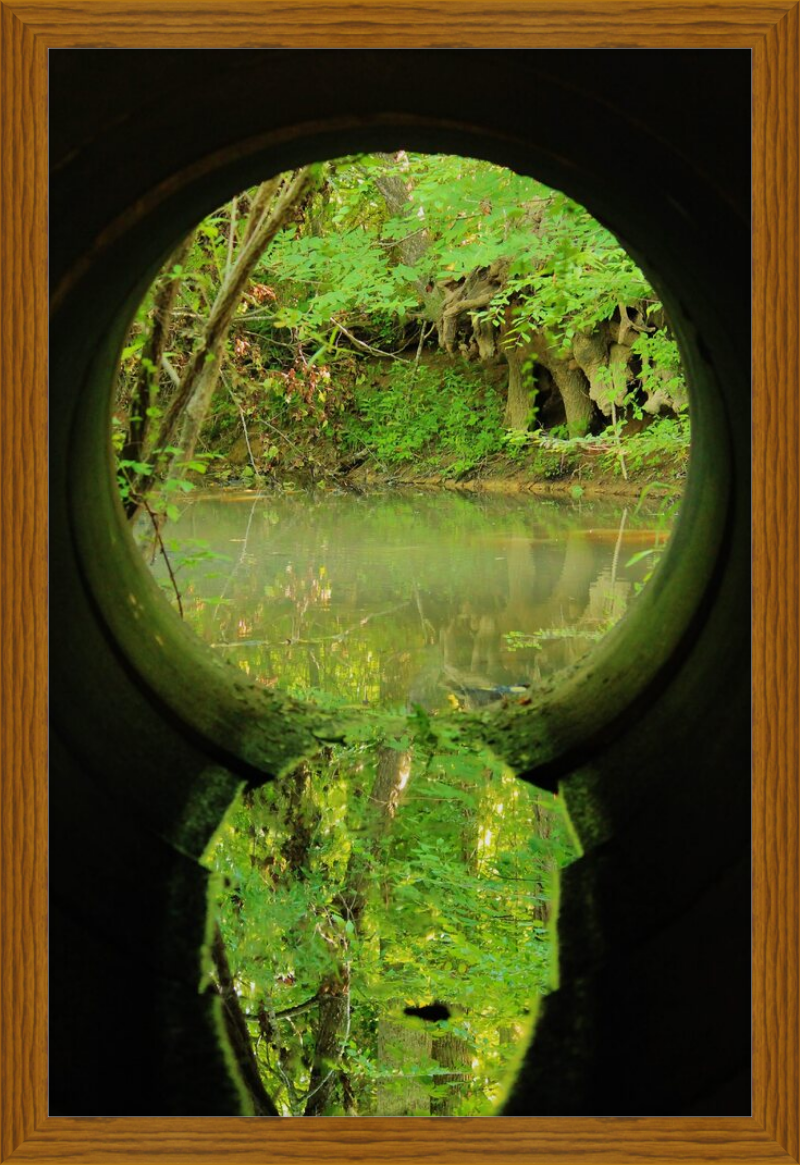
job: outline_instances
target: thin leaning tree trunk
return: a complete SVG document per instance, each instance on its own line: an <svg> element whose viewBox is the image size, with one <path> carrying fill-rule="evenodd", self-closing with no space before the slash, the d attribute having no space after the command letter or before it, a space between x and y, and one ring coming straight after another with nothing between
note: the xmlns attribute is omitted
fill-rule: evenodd
<svg viewBox="0 0 800 1165"><path fill-rule="evenodd" d="M251 218L242 247L218 293L175 394L164 417L152 447L163 449L176 446L181 452L173 454L162 479L182 476L182 466L191 459L214 392L218 384L223 348L244 290L265 250L288 221L296 208L310 192L316 179L316 168L304 166L285 182L279 177L262 184L252 201ZM254 227L253 215L259 216ZM144 486L139 482L139 493Z"/></svg>
<svg viewBox="0 0 800 1165"><path fill-rule="evenodd" d="M142 461L149 428L149 411L157 396L159 374L172 327L175 306L183 279L183 271L173 274L176 268L182 268L194 241L195 233L191 232L172 254L165 265L166 271L154 298L152 326L142 351L137 378L131 394L131 413L127 440L121 455L123 460ZM131 493L125 505L126 512L129 516L138 511L139 506Z"/></svg>

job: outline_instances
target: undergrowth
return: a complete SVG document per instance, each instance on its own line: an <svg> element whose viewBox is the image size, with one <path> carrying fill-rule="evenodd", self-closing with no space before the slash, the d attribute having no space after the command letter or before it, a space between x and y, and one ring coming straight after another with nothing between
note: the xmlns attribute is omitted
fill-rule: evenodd
<svg viewBox="0 0 800 1165"><path fill-rule="evenodd" d="M439 369L398 363L393 365L383 383L370 382L362 377L356 382L354 412L347 418L344 441L354 449L363 448L380 464L388 468L414 462L421 465L431 456L449 461L447 475L457 476L479 466L487 457L504 449L503 408L501 398L480 372L468 366Z"/></svg>

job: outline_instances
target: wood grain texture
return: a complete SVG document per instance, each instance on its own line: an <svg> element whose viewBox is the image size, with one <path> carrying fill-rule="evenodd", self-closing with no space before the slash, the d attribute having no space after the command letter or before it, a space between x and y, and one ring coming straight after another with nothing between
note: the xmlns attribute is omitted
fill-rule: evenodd
<svg viewBox="0 0 800 1165"><path fill-rule="evenodd" d="M798 564L800 361L798 357L798 4L794 3L500 3L459 0L446 6L414 0L401 4L323 2L294 4L80 0L61 4L16 0L0 7L2 22L2 196L0 234L2 279L0 433L0 511L3 516L0 660L2 687L2 920L0 1160L48 1162L318 1162L408 1163L491 1162L785 1162L798 1160L798 720ZM754 427L754 755L755 761L754 1004L755 1070L754 1120L545 1119L296 1121L220 1120L48 1119L46 1115L46 643L46 318L45 217L46 49L55 46L445 46L749 45L754 49L755 102Z"/></svg>
<svg viewBox="0 0 800 1165"><path fill-rule="evenodd" d="M47 954L46 815L47 566L46 561L47 499L47 401L46 126L43 116L31 117L45 103L44 71L35 61L32 33L5 10L1 11L2 54L0 268L2 272L0 414L2 441L0 508L3 518L0 642L0 689L2 693L2 810L0 821L2 950L0 1071L2 1096L0 1151L4 1160L47 1113L41 1072L46 1061Z"/></svg>
<svg viewBox="0 0 800 1165"><path fill-rule="evenodd" d="M397 4L373 0L344 3L339 0L299 0L298 4L243 0L94 0L47 4L34 0L11 0L10 9L50 46L205 47L373 47L545 47L678 46L750 46L793 7L791 0L765 0L751 4L748 0L684 0L678 3L649 3L633 0L589 4L584 0L551 0L546 4L525 0L407 0Z"/></svg>
<svg viewBox="0 0 800 1165"><path fill-rule="evenodd" d="M798 546L798 459L800 447L800 315L797 275L800 266L798 182L798 108L800 104L798 53L800 18L797 7L756 47L754 98L756 136L754 144L754 308L753 510L754 586L753 659L754 686L754 999L755 1109L776 1140L796 1158L800 1155L798 1064L798 828L800 801L798 777L798 645L798 593L800 589Z"/></svg>
<svg viewBox="0 0 800 1165"><path fill-rule="evenodd" d="M662 1162L746 1162L761 1165L776 1165L794 1160L751 1120L608 1119L456 1118L340 1118L268 1120L252 1119L96 1119L90 1120L55 1119L17 1150L12 1160L45 1163L79 1162L86 1165L166 1161L189 1165L202 1162L244 1165L318 1165L322 1161L371 1165L501 1165L506 1161L515 1165L572 1165L573 1161L612 1165L625 1162L658 1165Z"/></svg>

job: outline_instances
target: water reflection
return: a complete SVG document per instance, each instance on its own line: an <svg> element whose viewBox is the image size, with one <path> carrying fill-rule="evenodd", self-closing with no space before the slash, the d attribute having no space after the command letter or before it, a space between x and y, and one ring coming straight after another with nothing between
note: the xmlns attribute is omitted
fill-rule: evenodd
<svg viewBox="0 0 800 1165"><path fill-rule="evenodd" d="M557 870L574 856L560 801L516 779L493 755L454 740L432 751L406 741L390 739L322 750L281 780L244 794L219 834L208 864L220 880L215 909L214 976L225 1006L231 1040L257 1107L263 1086L252 1087L251 1064L282 1115L472 1115L490 1112L502 1094L502 1083L531 1027L532 999L552 988L552 945L548 926Z"/></svg>
<svg viewBox="0 0 800 1165"><path fill-rule="evenodd" d="M404 706L419 704L431 712L451 706L472 707L535 689L541 679L576 661L623 614L652 561L637 554L658 545L666 535L655 517L612 505L560 503L519 498L398 493L365 497L253 497L200 496L169 529L168 539L188 621L213 647L262 684L304 693L321 690L354 703Z"/></svg>
<svg viewBox="0 0 800 1165"><path fill-rule="evenodd" d="M624 611L650 563L629 561L663 537L657 523L621 508L534 502L528 499L397 493L370 497L200 497L168 531L187 621L220 652L260 682L308 696L320 690L360 705L413 708L399 737L376 720L370 737L323 749L280 780L247 793L234 805L207 859L217 878L212 974L223 1005L231 1043L256 1112L277 1110L284 1115L469 1115L492 1112L521 1043L529 1037L534 996L552 989L551 912L557 871L575 856L560 799L522 782L479 743L419 730L438 709L479 707L504 698L528 699L542 678L577 659Z"/></svg>

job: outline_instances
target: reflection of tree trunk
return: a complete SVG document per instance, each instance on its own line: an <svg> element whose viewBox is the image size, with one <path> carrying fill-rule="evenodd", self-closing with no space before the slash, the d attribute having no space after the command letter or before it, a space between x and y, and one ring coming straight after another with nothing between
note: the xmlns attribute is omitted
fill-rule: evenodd
<svg viewBox="0 0 800 1165"><path fill-rule="evenodd" d="M510 1051L515 1049L520 1036L524 1029L522 1023L508 1023L498 1026L498 1042L501 1053Z"/></svg>
<svg viewBox="0 0 800 1165"><path fill-rule="evenodd" d="M562 604L572 604L583 611L588 604L590 587L598 572L594 549L582 530L571 530L566 538L565 553L561 574L551 595L551 603L560 608Z"/></svg>
<svg viewBox="0 0 800 1165"><path fill-rule="evenodd" d="M349 984L340 980L334 975L327 978L321 990L329 990L319 999L319 1016L314 1047L314 1058L304 1116L322 1116L327 1108L336 1082L344 1044L346 1042L349 1014Z"/></svg>
<svg viewBox="0 0 800 1165"><path fill-rule="evenodd" d="M532 912L535 919L546 923L550 921L552 906L552 886L556 865L552 857L542 858L541 867L541 875L535 889L536 898ZM538 838L546 840L552 836L552 811L545 808L537 801L534 806L535 833Z"/></svg>
<svg viewBox="0 0 800 1165"><path fill-rule="evenodd" d="M567 628L576 625L588 607L590 596L590 588L597 574L597 564L595 550L582 531L572 530L567 538L562 571L546 606L541 609L543 618L546 610L549 623L555 627ZM560 658L560 666L569 666L584 655L588 644L579 637L570 636L550 645L548 657L551 663Z"/></svg>
<svg viewBox="0 0 800 1165"><path fill-rule="evenodd" d="M601 572L590 588L589 603L581 621L591 627L615 622L622 617L627 608L631 590L631 583L623 579L614 579L612 571L606 570Z"/></svg>
<svg viewBox="0 0 800 1165"><path fill-rule="evenodd" d="M247 1024L234 985L221 932L217 924L215 928L211 951L217 979L217 989L222 1001L226 1032L241 1079L251 1099L256 1116L278 1116L277 1111L263 1085Z"/></svg>
<svg viewBox="0 0 800 1165"><path fill-rule="evenodd" d="M516 540L509 543L505 549L508 577L507 621L510 629L521 629L528 616L536 598L537 562L532 545L526 541Z"/></svg>
<svg viewBox="0 0 800 1165"><path fill-rule="evenodd" d="M440 644L442 652L442 661L445 667L460 670L465 670L471 666L471 662L473 647L473 638L469 605L465 603L461 608L440 631Z"/></svg>
<svg viewBox="0 0 800 1165"><path fill-rule="evenodd" d="M521 1040L525 1033L526 1028L524 1023L512 1023L507 1021L498 1025L498 1050L502 1075L506 1075L509 1067L514 1061L518 1054ZM505 1080L510 1083L507 1075Z"/></svg>
<svg viewBox="0 0 800 1165"><path fill-rule="evenodd" d="M373 868L379 857L382 841L391 827L402 792L409 779L411 764L411 751L382 747L377 750L376 775L367 805L362 830L369 843L366 852L351 851L341 893L336 904L345 920L354 924L357 933L367 902L369 889L373 879ZM319 1017L307 1104L304 1116L322 1115L328 1108L337 1079L349 1026L349 968L346 939L337 933L328 940L341 946L341 957L338 968L327 976L320 989Z"/></svg>
<svg viewBox="0 0 800 1165"><path fill-rule="evenodd" d="M474 634L473 647L470 666L473 673L485 672L487 676L497 673L501 665L500 654L501 649L500 634L500 629L497 616L492 613L479 616Z"/></svg>
<svg viewBox="0 0 800 1165"><path fill-rule="evenodd" d="M319 813L310 796L311 776L308 764L304 762L299 765L285 778L283 783L288 792L284 819L286 834L281 853L287 864L290 876L300 881L305 881L311 840L319 819Z"/></svg>
<svg viewBox="0 0 800 1165"><path fill-rule="evenodd" d="M303 1005L302 1011L315 1004L318 1016L314 1042L314 1053L304 1115L317 1117L329 1109L335 1085L341 1080L346 1111L354 1112L353 1092L341 1070L342 1057L349 1031L350 1010L348 938L339 925L324 936L334 951L334 964L324 977L312 1002ZM334 911L353 924L357 935L374 877L374 868L380 858L381 843L390 829L411 770L411 751L381 747L377 749L375 777L360 828L366 847L352 853L342 882L343 888L333 903ZM303 881L307 876L309 853L320 815L311 794L311 770L306 763L298 765L283 781L283 817L284 839L279 850L287 877ZM219 992L223 999L228 1036L242 1077L258 1115L277 1115L262 1083L248 1028L235 991L221 934L217 927L213 951ZM277 1033L264 1033L269 1042L280 1051Z"/></svg>
<svg viewBox="0 0 800 1165"><path fill-rule="evenodd" d="M419 1065L429 1060L431 1055L432 1038L428 1031L419 1026L393 1020L389 1015L382 1015L379 1020L378 1029L377 1060L381 1073L377 1087L377 1115L386 1116L431 1115L431 1104L428 1081L413 1072ZM402 1007L401 1001L395 1000L388 1010L398 1009Z"/></svg>
<svg viewBox="0 0 800 1165"><path fill-rule="evenodd" d="M309 678L309 687L313 689L321 688L322 684L322 678L320 672L319 662L313 648L309 645L307 648L308 674Z"/></svg>
<svg viewBox="0 0 800 1165"><path fill-rule="evenodd" d="M466 1040L452 1033L447 1033L433 1040L431 1052L433 1058L438 1065L451 1070L444 1074L437 1074L434 1078L436 1086L448 1085L447 1095L431 1099L431 1115L448 1116L456 1114L472 1080L471 1062L472 1058L472 1049Z"/></svg>
<svg viewBox="0 0 800 1165"><path fill-rule="evenodd" d="M373 868L379 858L381 842L389 831L396 812L401 794L409 779L411 766L411 752L407 750L397 750L382 746L377 749L377 761L376 776L370 795L362 828L365 837L369 839L369 848L366 854L351 853L341 895L344 917L350 919L358 926L367 903L367 893L373 878Z"/></svg>

